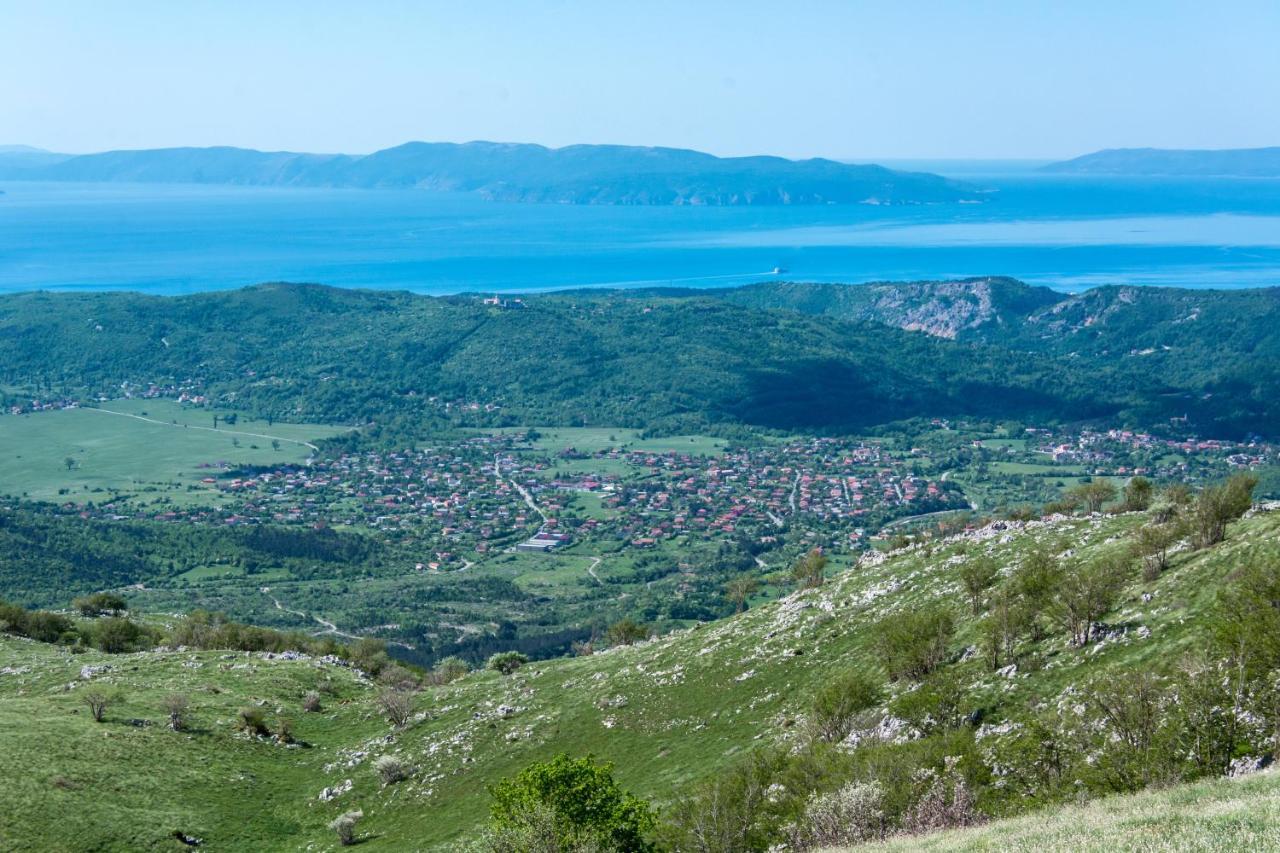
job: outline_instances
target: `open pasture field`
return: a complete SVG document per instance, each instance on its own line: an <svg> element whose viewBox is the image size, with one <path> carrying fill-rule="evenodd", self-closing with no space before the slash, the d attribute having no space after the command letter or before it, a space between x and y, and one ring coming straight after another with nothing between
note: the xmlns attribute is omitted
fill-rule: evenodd
<svg viewBox="0 0 1280 853"><path fill-rule="evenodd" d="M99 407L0 416L0 493L45 500L105 501L118 496L136 496L147 500L162 497L181 502L217 503L222 493L200 482L214 473L205 465L274 465L302 462L314 451L309 444L342 431L337 428L311 424L266 423L239 416L234 426L225 425L226 411L186 407L169 400L121 400ZM213 416L219 416L219 429L213 429Z"/></svg>
<svg viewBox="0 0 1280 853"><path fill-rule="evenodd" d="M532 445L537 450L554 453L569 448L588 454L613 448L621 450L663 453L673 451L698 455L720 455L728 444L727 440L701 435L689 435L642 438L639 430L609 427L531 427L540 435ZM491 431L495 433L512 432L525 433L529 428L522 427L511 429Z"/></svg>

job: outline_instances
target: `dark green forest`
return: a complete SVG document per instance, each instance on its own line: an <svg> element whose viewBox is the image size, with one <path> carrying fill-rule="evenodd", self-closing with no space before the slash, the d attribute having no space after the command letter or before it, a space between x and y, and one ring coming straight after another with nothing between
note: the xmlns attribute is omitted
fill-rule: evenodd
<svg viewBox="0 0 1280 853"><path fill-rule="evenodd" d="M836 432L858 431L913 417L975 416L1039 421L1106 419L1152 429L1185 417L1186 429L1224 437L1275 432L1280 371L1276 292L1104 288L1063 299L1012 281L988 294L969 283L889 286L914 289L890 295L896 307L849 308L849 303L875 291L846 286L774 285L730 291L562 292L489 305L475 295L440 297L279 283L175 298L122 293L10 295L0 300L0 378L12 401L31 395L118 396L122 384L197 387L218 401L262 417L375 425L363 435L397 441L447 425L617 425L657 431L730 431L735 427ZM953 339L917 330L965 318Z"/></svg>

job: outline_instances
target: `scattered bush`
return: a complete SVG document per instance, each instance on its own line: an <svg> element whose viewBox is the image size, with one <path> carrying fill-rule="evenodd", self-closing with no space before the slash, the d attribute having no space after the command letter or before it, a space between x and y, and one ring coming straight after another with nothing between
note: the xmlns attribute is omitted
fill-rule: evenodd
<svg viewBox="0 0 1280 853"><path fill-rule="evenodd" d="M825 741L832 743L843 741L852 731L859 715L873 707L881 700L882 692L878 680L862 672L851 672L838 677L826 684L816 695L813 708L813 723L816 736Z"/></svg>
<svg viewBox="0 0 1280 853"><path fill-rule="evenodd" d="M1075 499L1080 504L1084 505L1090 513L1099 513L1107 502L1115 499L1117 492L1116 488L1112 482L1104 478L1093 477L1090 481L1072 487L1067 493L1067 497Z"/></svg>
<svg viewBox="0 0 1280 853"><path fill-rule="evenodd" d="M374 769L384 785L391 785L407 779L411 774L409 765L398 757L390 755L382 755L374 763Z"/></svg>
<svg viewBox="0 0 1280 853"><path fill-rule="evenodd" d="M84 617L96 617L106 614L117 615L127 610L127 603L124 598L117 594L105 592L99 592L91 595L77 598L73 600L72 605Z"/></svg>
<svg viewBox="0 0 1280 853"><path fill-rule="evenodd" d="M304 712L313 713L318 712L322 710L322 706L320 694L315 691L309 691L303 696L301 707Z"/></svg>
<svg viewBox="0 0 1280 853"><path fill-rule="evenodd" d="M341 845L346 847L356 843L356 825L364 816L362 811L356 810L347 812L334 819L328 827L335 832Z"/></svg>
<svg viewBox="0 0 1280 853"><path fill-rule="evenodd" d="M377 680L381 683L400 690L414 690L420 687L420 680L417 674L407 668L396 663L387 663L378 673Z"/></svg>
<svg viewBox="0 0 1280 853"><path fill-rule="evenodd" d="M953 673L943 670L911 690L901 692L894 699L889 708L892 715L906 722L924 736L961 727L968 715L967 710L970 700L964 687Z"/></svg>
<svg viewBox="0 0 1280 853"><path fill-rule="evenodd" d="M971 788L956 770L954 762L948 759L946 770L940 774L930 770L921 772L920 778L927 786L920 798L903 817L903 828L907 833L919 834L974 825L983 821L976 807L976 798Z"/></svg>
<svg viewBox="0 0 1280 853"><path fill-rule="evenodd" d="M1180 532L1172 522L1164 523L1148 522L1136 531L1131 547L1132 554L1142 561L1143 570L1142 575L1145 581L1154 581L1168 568L1170 550L1180 537Z"/></svg>
<svg viewBox="0 0 1280 853"><path fill-rule="evenodd" d="M108 653L121 653L135 650L145 644L146 633L140 626L126 618L118 617L105 617L98 621L92 629L94 644L102 651Z"/></svg>
<svg viewBox="0 0 1280 853"><path fill-rule="evenodd" d="M449 656L439 661L431 671L430 676L431 683L437 685L447 684L457 680L468 674L471 670L471 665L461 658L454 656Z"/></svg>
<svg viewBox="0 0 1280 853"><path fill-rule="evenodd" d="M1248 474L1237 474L1222 484L1205 488L1196 499L1193 514L1196 546L1205 549L1224 540L1228 523L1240 518L1251 507L1253 491L1258 481L1255 476Z"/></svg>
<svg viewBox="0 0 1280 853"><path fill-rule="evenodd" d="M1123 500L1122 509L1129 512L1140 511L1145 511L1150 507L1154 492L1154 487L1151 481L1141 476L1133 476L1125 485L1123 491Z"/></svg>
<svg viewBox="0 0 1280 853"><path fill-rule="evenodd" d="M200 649L226 649L251 652L270 652L299 651L319 656L330 654L349 658L353 647L341 646L331 636L321 639L313 638L301 632L283 632L242 624L228 620L221 614L196 609L176 626L165 640L170 646L184 646Z"/></svg>
<svg viewBox="0 0 1280 853"><path fill-rule="evenodd" d="M64 616L46 611L30 611L20 606L11 604L0 600L0 633L6 633L48 643L55 643L67 640L73 642L77 641L79 637L71 620Z"/></svg>
<svg viewBox="0 0 1280 853"><path fill-rule="evenodd" d="M887 821L884 809L884 794L880 785L875 781L867 783L851 782L833 792L812 795L798 821L783 828L788 850L809 851L830 847L861 844L884 839L887 829Z"/></svg>
<svg viewBox="0 0 1280 853"><path fill-rule="evenodd" d="M169 727L174 731L182 731L186 728L187 716L190 705L188 697L182 694L174 693L166 696L163 701L163 707L168 717Z"/></svg>
<svg viewBox="0 0 1280 853"><path fill-rule="evenodd" d="M412 692L396 689L388 689L380 693L377 701L379 709L391 724L397 728L403 727L412 718L414 702Z"/></svg>
<svg viewBox="0 0 1280 853"><path fill-rule="evenodd" d="M515 651L494 653L486 662L486 668L496 671L504 675L510 675L529 662L529 658L522 653Z"/></svg>
<svg viewBox="0 0 1280 853"><path fill-rule="evenodd" d="M606 639L611 646L628 646L649 638L649 631L648 627L629 618L624 618L609 627L606 634Z"/></svg>
<svg viewBox="0 0 1280 853"><path fill-rule="evenodd" d="M82 694L82 702L87 705L91 712L92 718L95 722L103 722L107 708L114 702L115 697L98 690L91 690Z"/></svg>
<svg viewBox="0 0 1280 853"><path fill-rule="evenodd" d="M237 712L236 725L238 730L255 736L261 736L268 733L264 709L257 706L244 706Z"/></svg>
<svg viewBox="0 0 1280 853"><path fill-rule="evenodd" d="M1071 635L1072 644L1083 647L1089 642L1093 623L1114 606L1115 600L1125 580L1123 566L1114 561L1100 560L1068 572L1058 585L1051 610L1058 621Z"/></svg>
<svg viewBox="0 0 1280 853"><path fill-rule="evenodd" d="M919 680L931 672L947 657L947 648L955 631L955 621L951 611L936 604L915 611L895 615L881 621L876 628L876 650L892 679L909 678Z"/></svg>
<svg viewBox="0 0 1280 853"><path fill-rule="evenodd" d="M492 787L491 830L500 833L546 825L548 813L557 846L546 849L566 849L591 841L600 848L628 853L647 853L655 848L646 838L656 823L648 804L621 789L613 778L611 765L598 763L590 756L577 759L562 754L549 761L533 764L512 778L505 779Z"/></svg>
<svg viewBox="0 0 1280 853"><path fill-rule="evenodd" d="M276 720L275 724L272 728L272 737L277 743L284 744L289 744L294 742L292 726L292 721L287 718L281 717Z"/></svg>
<svg viewBox="0 0 1280 853"><path fill-rule="evenodd" d="M960 579L968 598L973 615L977 615L981 610L985 593L995 582L998 577L998 566L993 559L985 555L980 555L966 560L959 570Z"/></svg>
<svg viewBox="0 0 1280 853"><path fill-rule="evenodd" d="M391 662L387 654L385 642L375 638L365 637L352 644L348 649L348 658L353 666L373 677L377 677L383 668Z"/></svg>
<svg viewBox="0 0 1280 853"><path fill-rule="evenodd" d="M759 588L759 583L756 578L749 576L740 576L729 581L725 586L725 596L735 606L735 613L744 612L747 608L747 603L750 596L756 593Z"/></svg>
<svg viewBox="0 0 1280 853"><path fill-rule="evenodd" d="M824 579L824 570L828 560L820 548L815 548L799 558L793 565L791 572L800 589L807 589L823 585Z"/></svg>

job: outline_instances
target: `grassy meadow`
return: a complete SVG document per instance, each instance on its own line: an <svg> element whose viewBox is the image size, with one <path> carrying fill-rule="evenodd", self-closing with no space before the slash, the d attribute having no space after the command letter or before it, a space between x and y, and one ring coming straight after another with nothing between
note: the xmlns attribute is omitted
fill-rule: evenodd
<svg viewBox="0 0 1280 853"><path fill-rule="evenodd" d="M308 444L343 431L337 428L311 424L268 423L239 416L234 427L221 421L231 412L187 407L169 400L119 400L96 407L0 416L0 493L51 501L67 500L103 502L118 496L130 496L146 501L162 497L178 502L217 504L221 494L200 481L214 473L200 464L267 465L302 462L313 452ZM213 415L219 415L219 428L213 430Z"/></svg>

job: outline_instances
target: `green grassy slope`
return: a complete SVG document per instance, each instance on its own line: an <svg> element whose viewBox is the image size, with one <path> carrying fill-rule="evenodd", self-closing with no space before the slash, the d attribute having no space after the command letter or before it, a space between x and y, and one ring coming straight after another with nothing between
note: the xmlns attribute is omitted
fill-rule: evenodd
<svg viewBox="0 0 1280 853"><path fill-rule="evenodd" d="M978 827L907 838L854 848L860 851L1033 851L1037 853L1112 853L1116 851L1180 851L1198 853L1280 849L1280 773L1271 771L1234 779L1220 779L1093 801L1088 804L998 821Z"/></svg>
<svg viewBox="0 0 1280 853"><path fill-rule="evenodd" d="M257 836L254 849L325 849L331 842L323 825L346 808L363 808L368 849L432 849L472 831L487 811L486 784L556 752L591 753L615 763L622 784L662 805L687 782L713 774L756 745L794 737L814 692L836 672L876 663L871 647L875 622L940 598L958 604L957 565L982 550L1009 568L1036 544L1090 558L1121 548L1138 515L1014 525L978 542L952 542L928 553L918 548L844 572L826 584L729 619L594 656L532 664L510 677L481 672L418 696L422 718L396 734L373 713L374 692L343 670L337 674L346 703L321 716L295 714L299 736L315 745L308 751L244 742L231 735L231 712L254 697L290 709L322 673L312 662L270 662L215 653L142 655L108 660L118 668L108 675L135 696L104 726L95 726L77 705L79 667L104 658L7 640L0 646L0 660L25 672L0 675L0 775L23 778L14 807L0 811L0 847L20 846L24 836L71 843L65 812L75 805L77 837L101 839L101 849L166 849L166 835L175 827L206 838L205 850L243 849L250 834ZM953 665L989 709L986 722L995 723L1107 667L1169 660L1202 637L1202 616L1227 574L1246 561L1280 557L1280 514L1267 514L1233 525L1229 541L1209 551L1176 554L1172 569L1150 585L1134 578L1105 622L1126 632L1080 650L1058 637L1042 647L1043 668L1011 677L987 671L976 657ZM136 729L117 722L123 715L160 719L159 697L175 683L197 697L202 733L191 739L154 726ZM381 753L399 754L417 769L413 780L382 789L370 765ZM331 802L317 802L318 791L351 779L353 788ZM976 641L968 622L952 644L957 655ZM78 789L53 789L57 775L82 784ZM251 822L235 815L250 806L263 809ZM202 693L210 681L226 693ZM218 784L199 789L211 774Z"/></svg>
<svg viewBox="0 0 1280 853"><path fill-rule="evenodd" d="M168 400L120 400L92 408L41 412L0 419L0 493L27 496L36 500L58 501L62 489L72 490L74 499L102 502L114 495L163 496L179 502L221 503L223 493L200 483L211 472L198 468L201 463L239 465L277 465L302 462L314 451L307 445L337 434L343 430L312 424L272 423L241 418L235 426L212 427L214 416L226 417L228 411L185 407ZM70 469L64 463L69 457L76 465ZM272 441L279 441L279 451L273 448Z"/></svg>

